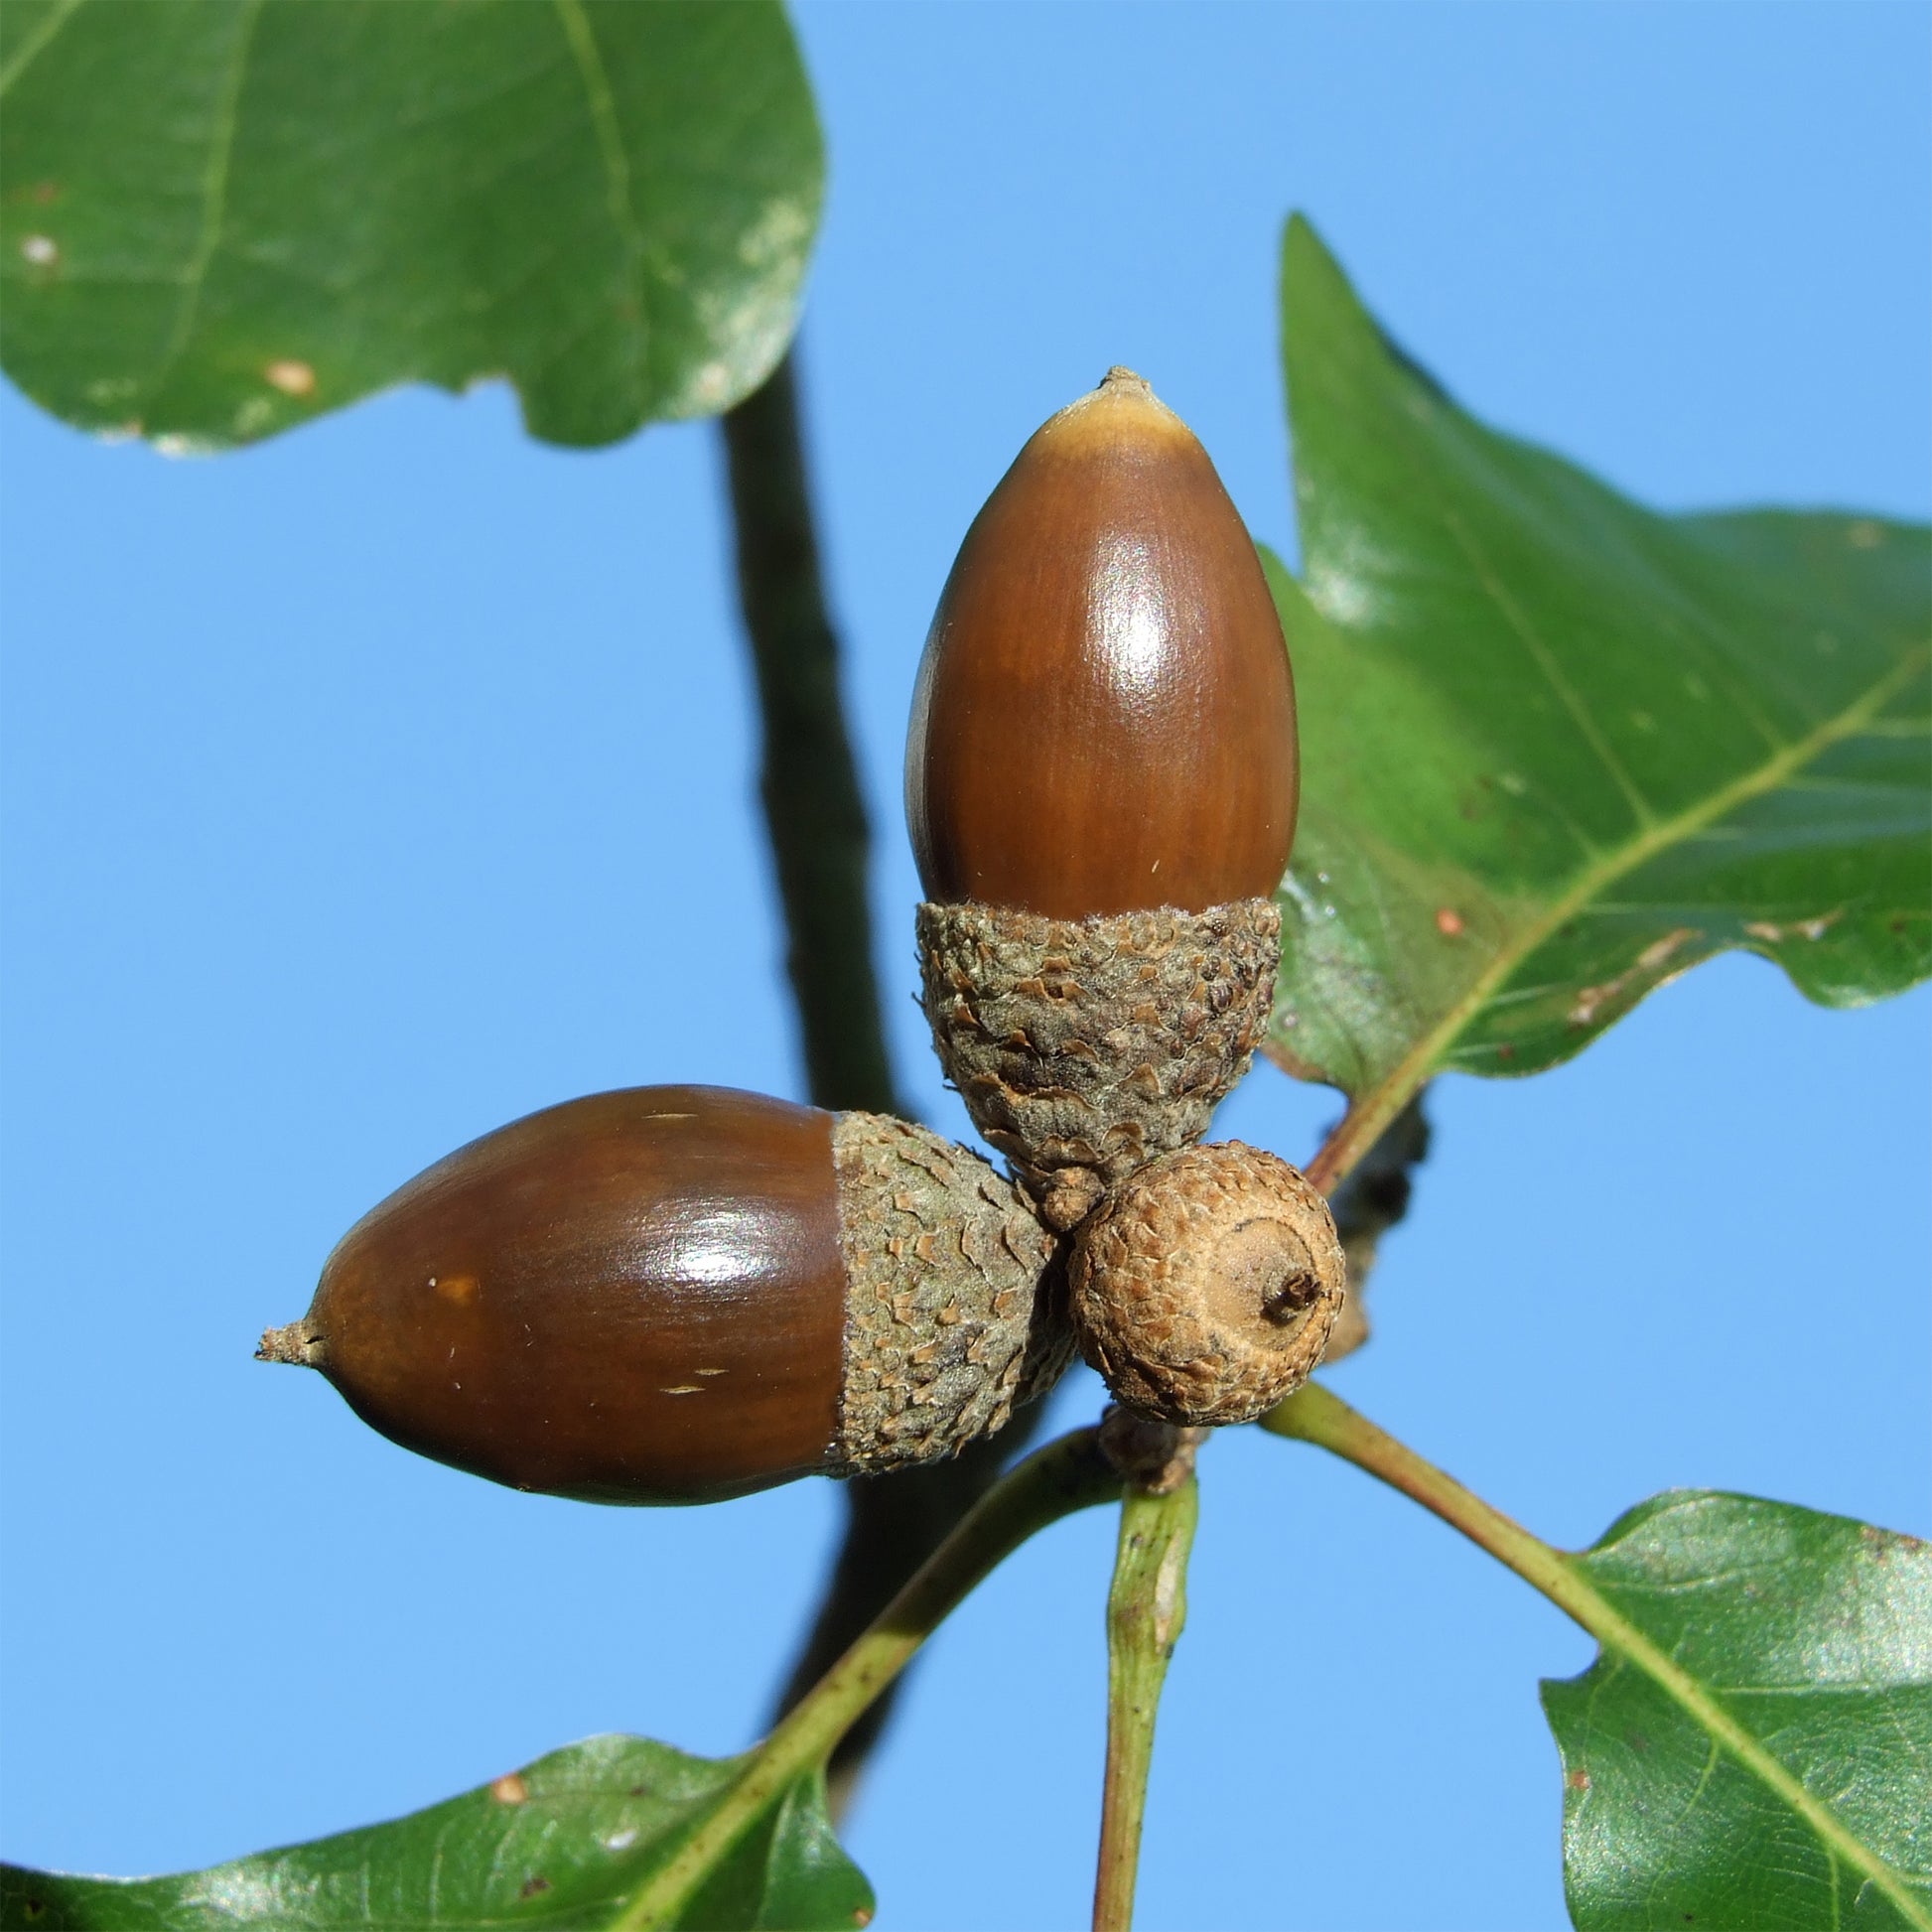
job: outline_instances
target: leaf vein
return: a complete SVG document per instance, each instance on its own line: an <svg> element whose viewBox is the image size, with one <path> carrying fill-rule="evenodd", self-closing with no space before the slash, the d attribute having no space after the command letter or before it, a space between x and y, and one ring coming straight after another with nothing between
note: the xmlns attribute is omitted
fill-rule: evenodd
<svg viewBox="0 0 1932 1932"><path fill-rule="evenodd" d="M1565 676L1558 659L1513 597L1460 517L1447 503L1441 505L1442 518L1459 545L1482 588L1496 606L1611 780L1622 793L1637 825L1648 828L1656 822L1654 813L1581 696Z"/></svg>
<svg viewBox="0 0 1932 1932"><path fill-rule="evenodd" d="M254 34L265 0L244 0L233 59L217 110L207 171L204 178L204 217L194 253L182 277L184 292L170 336L145 398L144 413L151 410L175 371L193 334L210 265L217 251L226 216L227 182L246 71Z"/></svg>
<svg viewBox="0 0 1932 1932"><path fill-rule="evenodd" d="M0 69L0 98L4 97L16 78L28 69L78 9L84 0L59 0L36 32L30 35L4 69Z"/></svg>
<svg viewBox="0 0 1932 1932"><path fill-rule="evenodd" d="M633 328L629 331L636 406L642 407L647 394L650 328L646 270L647 249L634 207L631 173L607 69L582 0L553 0L579 73L606 177L606 205L626 259L626 281L637 305Z"/></svg>

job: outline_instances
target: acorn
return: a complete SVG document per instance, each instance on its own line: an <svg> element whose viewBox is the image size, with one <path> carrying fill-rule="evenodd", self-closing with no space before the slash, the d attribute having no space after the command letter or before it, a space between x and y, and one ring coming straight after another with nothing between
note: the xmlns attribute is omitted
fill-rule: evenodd
<svg viewBox="0 0 1932 1932"><path fill-rule="evenodd" d="M1055 1243L1019 1191L977 1155L904 1121L859 1112L838 1114L729 1089L668 1085L603 1093L546 1109L471 1142L397 1190L356 1224L329 1256L309 1314L262 1337L260 1357L318 1367L368 1425L413 1450L518 1488L610 1503L685 1503L733 1497L808 1473L875 1474L942 1457L993 1432L1055 1380L1072 1355Z"/></svg>
<svg viewBox="0 0 1932 1932"><path fill-rule="evenodd" d="M944 587L919 668L907 745L906 814L926 899L917 912L924 1004L938 1053L982 1134L1004 1154L1051 1226L1070 1228L1120 1179L1153 1157L1199 1139L1217 1102L1244 1073L1269 1018L1280 948L1276 891L1289 860L1299 794L1295 700L1284 635L1256 550L1200 443L1138 375L1119 367L1035 434L975 519Z"/></svg>
<svg viewBox="0 0 1932 1932"><path fill-rule="evenodd" d="M1299 1386L1320 1361L1345 1300L1346 1262L1332 1216L1319 1191L1297 1170L1270 1154L1233 1142L1174 1150L1149 1163L1113 1190L1075 1235L1069 1271L1070 1311L1086 1360L1103 1375L1114 1398L1138 1416L1185 1429L1254 1421Z"/></svg>

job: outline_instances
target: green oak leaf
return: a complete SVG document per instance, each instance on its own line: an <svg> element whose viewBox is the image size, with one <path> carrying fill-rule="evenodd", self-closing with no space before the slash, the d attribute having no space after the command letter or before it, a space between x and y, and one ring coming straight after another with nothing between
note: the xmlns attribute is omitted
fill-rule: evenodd
<svg viewBox="0 0 1932 1932"><path fill-rule="evenodd" d="M1661 983L1723 948L1744 948L1776 960L1809 999L1844 1007L1897 992L1932 971L1932 530L1869 516L1772 511L1667 516L1644 509L1559 458L1483 427L1385 338L1309 225L1296 218L1285 237L1282 300L1304 578L1267 559L1294 659L1302 717L1305 808L1284 889L1284 961L1268 1052L1291 1071L1346 1090L1368 1138L1436 1070L1528 1074L1570 1057Z"/></svg>
<svg viewBox="0 0 1932 1932"><path fill-rule="evenodd" d="M1932 1927L1932 1545L1799 1507L1714 1492L1674 1491L1627 1513L1592 1550L1564 1560L1609 1610L1591 1623L1604 1645L1597 1661L1577 1680L1544 1683L1543 1700L1565 1766L1565 1880L1572 1914L1581 1932L1661 1932L1693 1926L1724 1932L1778 1932L1782 1928Z"/></svg>
<svg viewBox="0 0 1932 1932"><path fill-rule="evenodd" d="M71 424L182 448L217 448L258 439L391 384L508 377L535 436L567 445L609 444L649 420L716 413L757 386L787 345L822 197L823 155L812 98L789 28L775 0L609 5L596 0L7 0L0 12L0 363L31 397Z"/></svg>
<svg viewBox="0 0 1932 1932"><path fill-rule="evenodd" d="M0 1865L0 1932L205 1932L213 1927L439 1929L540 1927L549 1932L616 1925L628 1898L720 1801L748 1760L700 1758L648 1739L615 1735L594 1738L545 1756L526 1769L409 1817L185 1874L130 1880L44 1873ZM801 1778L714 1869L675 1923L706 1932L848 1932L871 1921L875 1900L866 1879L840 1848L826 1815L822 1773Z"/></svg>

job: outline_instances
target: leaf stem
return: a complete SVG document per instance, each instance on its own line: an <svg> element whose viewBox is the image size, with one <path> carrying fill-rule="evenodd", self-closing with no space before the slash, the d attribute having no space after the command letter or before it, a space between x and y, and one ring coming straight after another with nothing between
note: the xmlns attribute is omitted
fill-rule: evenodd
<svg viewBox="0 0 1932 1932"><path fill-rule="evenodd" d="M802 1773L825 1762L840 1737L904 1667L930 1633L999 1563L1037 1532L1071 1513L1120 1497L1123 1479L1100 1450L1097 1429L1088 1428L1065 1435L1033 1453L988 1491L841 1658L749 1758L741 1776L700 1826L612 1922L611 1932L644 1932L671 1925L722 1858L745 1837Z"/></svg>
<svg viewBox="0 0 1932 1932"><path fill-rule="evenodd" d="M1198 1514L1198 1483L1191 1477L1171 1493L1159 1495L1130 1484L1124 1495L1115 1570L1108 1607L1109 1665L1108 1740L1093 1917L1094 1932L1129 1932L1132 1921L1146 1795L1159 1703L1171 1658L1185 1622L1185 1574Z"/></svg>
<svg viewBox="0 0 1932 1932"><path fill-rule="evenodd" d="M1360 1414L1321 1384L1310 1381L1261 1419L1261 1427L1270 1433L1314 1444L1351 1462L1428 1508L1511 1569L1591 1631L1593 1606L1609 1609L1587 1584L1579 1594L1564 1553L1549 1546Z"/></svg>
<svg viewBox="0 0 1932 1932"><path fill-rule="evenodd" d="M1427 1083L1426 1071L1420 1077L1389 1080L1370 1090L1361 1100L1352 1103L1304 1171L1309 1182L1325 1195L1332 1195L1336 1188L1367 1156Z"/></svg>
<svg viewBox="0 0 1932 1932"><path fill-rule="evenodd" d="M1578 1556L1548 1545L1316 1383L1308 1383L1261 1420L1261 1427L1278 1435L1314 1444L1353 1463L1423 1505L1513 1571L1609 1649L1643 1672L1720 1745L1807 1823L1821 1844L1884 1895L1908 1925L1932 1927L1932 1916L1895 1869L1866 1846L1772 1753L1740 1725L1714 1694L1619 1612L1594 1587Z"/></svg>

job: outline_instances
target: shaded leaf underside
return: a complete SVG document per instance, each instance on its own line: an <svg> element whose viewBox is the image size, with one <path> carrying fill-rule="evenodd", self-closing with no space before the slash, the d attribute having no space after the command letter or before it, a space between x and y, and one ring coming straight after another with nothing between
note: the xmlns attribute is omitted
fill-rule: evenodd
<svg viewBox="0 0 1932 1932"><path fill-rule="evenodd" d="M1848 1006L1899 991L1932 971L1932 531L1867 516L1770 511L1671 517L1648 512L1567 463L1480 426L1387 342L1305 222L1286 238L1282 301L1306 574L1300 582L1267 559L1296 666L1304 753L1304 813L1283 894L1285 957L1269 1052L1292 1071L1343 1087L1374 1125L1438 1069L1527 1074L1573 1055L1655 987L1718 950L1739 946L1777 960L1810 999Z"/></svg>
<svg viewBox="0 0 1932 1932"><path fill-rule="evenodd" d="M0 292L6 306L5 368L31 397L73 424L195 449L248 442L382 387L417 379L452 387L504 375L518 388L532 434L565 444L606 444L653 419L719 412L758 384L787 344L822 195L823 157L811 96L781 8L764 0L613 6L578 0L468 0L460 6L337 0L326 7L262 0L8 0L0 15Z"/></svg>
<svg viewBox="0 0 1932 1932"><path fill-rule="evenodd" d="M0 1868L0 1932L201 1932L211 1923L302 1929L413 1928L604 1928L722 1798L743 1768L744 1760L698 1758L648 1739L606 1735L550 1754L522 1771L409 1817L191 1873L130 1881ZM816 1772L792 1786L774 1810L715 1867L678 1922L712 1932L759 1928L848 1929L869 1923L875 1902L866 1880L841 1850L825 1813L822 1777Z"/></svg>

